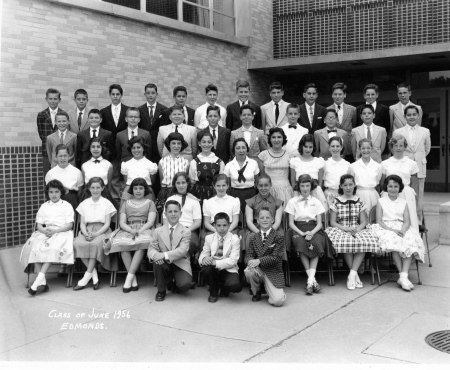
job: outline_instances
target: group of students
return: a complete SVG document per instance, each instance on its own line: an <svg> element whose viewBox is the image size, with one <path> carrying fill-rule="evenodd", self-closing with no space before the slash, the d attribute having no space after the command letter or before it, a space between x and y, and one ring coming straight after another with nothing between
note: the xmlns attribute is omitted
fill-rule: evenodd
<svg viewBox="0 0 450 370"><path fill-rule="evenodd" d="M392 251L400 276L398 283L407 292L413 287L407 276L412 257L423 262L424 248L418 230L420 187L416 193L412 187L418 183L417 174L425 173L426 161L420 161L422 168L404 153L429 152L429 131L420 127L421 108L408 101L404 110L405 128L394 130L399 123L398 117L394 115L388 131L374 123L381 105L370 99L379 95L376 85L367 85L365 91L366 104L357 108L362 124L358 126L344 101L346 86L339 83L333 86L334 105L326 109L314 103L319 93L313 83L304 88L305 105L284 103L282 85L274 82L270 87L271 102L260 108L248 100L250 86L247 81L239 80L236 87L239 100L225 109L216 104L218 89L213 84L206 87L207 103L194 111L186 106L187 89L179 85L173 91L175 106L162 109L156 101L157 89L152 83L145 86L146 104L138 108L129 108L120 103L123 92L119 85L110 85L112 105L101 110L91 109L87 115L88 128L81 131L88 95L83 89L75 92L76 112L68 114L51 104L60 100L59 92L47 91L47 98L57 130L46 138L45 146L52 166L45 177L48 202L44 203L36 216L37 230L24 246L21 261L24 267L34 262L38 275L28 292L34 296L41 285L48 290L44 275L52 263L72 264L75 258L81 258L88 271L73 289L83 290L92 278L94 289L99 287L96 263L111 271L118 271L118 251L128 272L123 288L125 293L139 289L135 274L146 254L154 264L157 286L156 301L164 300L167 288L184 292L192 286L191 260L198 260L210 288L209 302L242 290L237 267L240 263L253 294L252 301L260 301L264 286L272 305L281 306L285 299L282 263L291 249L300 258L308 276L305 292L310 295L321 290L314 277L319 258L333 259L336 253L342 253L350 271L347 282L348 289L363 288L357 272L366 252ZM79 213L80 233L73 241L74 210ZM373 206L377 207L377 225L368 225L368 215ZM119 209L119 222L114 233L110 228L112 218ZM288 215L289 230L284 233L283 212ZM329 226L323 230L323 215L329 215ZM245 213L245 222L239 231L239 216ZM154 229L155 222L161 215L163 226ZM118 132L122 114L127 126ZM385 145L390 136L388 144L392 157L386 156ZM41 112L38 116L38 129L43 126ZM73 140L71 128L80 130ZM398 86L400 100L403 86ZM384 196L379 198L380 185Z"/></svg>

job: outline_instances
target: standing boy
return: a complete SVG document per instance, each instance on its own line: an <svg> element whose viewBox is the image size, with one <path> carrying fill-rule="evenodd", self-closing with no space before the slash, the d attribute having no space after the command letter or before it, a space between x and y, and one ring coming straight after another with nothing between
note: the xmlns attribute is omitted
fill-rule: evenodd
<svg viewBox="0 0 450 370"><path fill-rule="evenodd" d="M324 119L326 112L326 108L315 103L318 96L318 89L314 83L308 83L304 88L303 92L303 96L306 102L300 105L300 125L307 129L309 134L314 134L314 132L324 127Z"/></svg>
<svg viewBox="0 0 450 370"><path fill-rule="evenodd" d="M49 107L38 113L37 118L37 128L42 144L43 170L44 178L50 167L50 162L48 158L47 147L46 143L47 137L58 129L56 125L55 117L58 112L65 112L57 106L61 101L60 93L57 89L49 88L46 92L46 97L45 99Z"/></svg>
<svg viewBox="0 0 450 370"><path fill-rule="evenodd" d="M156 277L157 291L155 301L164 301L166 294L166 287L170 290L173 286L173 280L175 280L176 288L177 292L183 292L191 288L192 284L192 271L188 254L190 238L191 233L189 229L181 225L179 221L181 214L181 205L176 201L170 200L165 203L165 215L168 222L155 230L155 238L148 250L148 258L154 262L154 272Z"/></svg>
<svg viewBox="0 0 450 370"><path fill-rule="evenodd" d="M332 156L330 149L329 142L330 139L335 136L341 137L344 144L344 149L341 155L342 157L345 150L345 146L348 141L347 139L348 133L345 131L336 127L338 122L337 117L337 113L334 109L329 109L325 111L324 120L326 127L315 132L314 133L314 138L316 146L316 150L313 155L316 157L321 157L326 160Z"/></svg>
<svg viewBox="0 0 450 370"><path fill-rule="evenodd" d="M173 97L175 105L183 107L184 123L190 126L194 126L194 122L195 110L191 108L186 105L187 97L187 91L186 87L182 86L176 86L173 90ZM160 122L160 126L168 125L171 123L169 115L170 115L170 108L166 108L163 112Z"/></svg>
<svg viewBox="0 0 450 370"><path fill-rule="evenodd" d="M208 126L208 122L206 118L206 111L208 106L213 105L218 106L220 109L221 120L219 122L219 126L225 127L225 125L227 114L226 109L220 105L216 103L218 96L218 89L215 85L211 84L205 88L206 98L206 103L196 109L194 117L194 126L199 130L206 128Z"/></svg>
<svg viewBox="0 0 450 370"><path fill-rule="evenodd" d="M391 128L391 133L394 131L407 125L407 123L404 112L405 108L412 105L418 107L419 113L419 120L418 125L421 126L421 122L423 114L422 108L420 106L413 103L410 100L411 94L412 96L411 86L405 83L400 83L402 84L397 85L397 95L399 99L398 103L389 107L389 111Z"/></svg>
<svg viewBox="0 0 450 370"><path fill-rule="evenodd" d="M243 105L249 105L253 107L255 111L253 126L261 130L261 108L257 105L249 100L250 91L251 91L249 82L245 80L238 80L236 84L236 92L239 100L227 106L226 126L230 131L234 131L242 126L239 109Z"/></svg>
<svg viewBox="0 0 450 370"><path fill-rule="evenodd" d="M210 295L208 301L212 303L217 302L220 288L220 297L228 297L230 292L237 293L242 290L237 265L240 255L240 240L238 236L229 232L230 218L226 213L220 212L214 216L214 226L217 232L206 236L204 246L199 258L199 263L202 267L202 271L209 286Z"/></svg>
<svg viewBox="0 0 450 370"><path fill-rule="evenodd" d="M51 168L55 167L57 164L56 152L56 148L59 144L63 144L67 146L69 156L68 161L71 165L75 166L76 157L75 159L77 140L77 135L74 133L68 130L69 124L69 115L65 112L59 111L55 117L56 125L58 128L58 130L52 134L49 135L46 140L46 147L49 157L48 157Z"/></svg>
<svg viewBox="0 0 450 370"><path fill-rule="evenodd" d="M351 163L354 161L352 153L351 140L350 142L352 128L356 127L357 120L356 117L356 109L354 106L344 103L344 99L346 98L346 94L347 86L343 83L340 82L333 85L332 90L332 97L335 103L326 109L333 109L337 112L338 118L338 123L337 127L342 129L347 132L346 142L343 143L345 148L344 155L346 160Z"/></svg>
<svg viewBox="0 0 450 370"><path fill-rule="evenodd" d="M261 128L267 136L271 127L281 127L287 124L288 120L286 114L286 110L289 103L282 100L284 93L283 85L278 82L273 82L269 87L271 102L261 106L262 125Z"/></svg>
<svg viewBox="0 0 450 370"><path fill-rule="evenodd" d="M88 114L89 110L87 107L88 99L88 95L85 89L77 89L74 94L74 100L76 104L76 108L68 112L70 125L69 128L73 133L77 134L85 129L89 128L88 119Z"/></svg>
<svg viewBox="0 0 450 370"><path fill-rule="evenodd" d="M288 124L283 126L282 129L287 136L288 140L284 148L294 156L299 156L298 147L299 143L301 139L304 135L308 134L308 129L303 127L297 122L300 117L300 106L297 104L288 104L286 111L286 115L288 119Z"/></svg>

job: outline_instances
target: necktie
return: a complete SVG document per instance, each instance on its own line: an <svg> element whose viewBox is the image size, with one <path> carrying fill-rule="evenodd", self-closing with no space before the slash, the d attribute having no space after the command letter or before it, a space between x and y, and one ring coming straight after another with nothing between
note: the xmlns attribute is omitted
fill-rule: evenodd
<svg viewBox="0 0 450 370"><path fill-rule="evenodd" d="M182 195L182 207L184 207L186 200L186 195L187 197L186 193Z"/></svg>
<svg viewBox="0 0 450 370"><path fill-rule="evenodd" d="M94 161L95 165L96 164L101 162L97 159L95 160Z"/></svg>
<svg viewBox="0 0 450 370"><path fill-rule="evenodd" d="M327 129L328 134L329 133L331 132L335 132L336 134L337 130L335 129Z"/></svg>
<svg viewBox="0 0 450 370"><path fill-rule="evenodd" d="M291 128L296 129L298 127L295 125L288 125L288 128Z"/></svg>
<svg viewBox="0 0 450 370"><path fill-rule="evenodd" d="M169 240L170 238L170 243L172 246L172 241L174 228L172 226L170 229Z"/></svg>
<svg viewBox="0 0 450 370"><path fill-rule="evenodd" d="M216 148L217 144L217 139L215 131L217 130L213 129L213 133L212 137L213 135L213 140L214 148Z"/></svg>
<svg viewBox="0 0 450 370"><path fill-rule="evenodd" d="M311 126L312 126L314 114L312 106L309 107L310 113L309 111L310 122Z"/></svg>
<svg viewBox="0 0 450 370"><path fill-rule="evenodd" d="M266 239L266 234L268 233L263 233L263 245L265 245Z"/></svg>
<svg viewBox="0 0 450 370"><path fill-rule="evenodd" d="M275 109L275 124L276 126L278 121L279 115L279 107L278 103L275 103L276 108Z"/></svg>
<svg viewBox="0 0 450 370"><path fill-rule="evenodd" d="M135 136L134 131L131 131L131 138L133 138Z"/></svg>
<svg viewBox="0 0 450 370"><path fill-rule="evenodd" d="M369 126L367 129L367 139L370 140L371 140L371 132Z"/></svg>
<svg viewBox="0 0 450 370"><path fill-rule="evenodd" d="M218 249L216 254L218 257L222 257L223 255L223 250L224 238L222 237L220 238L219 239Z"/></svg>
<svg viewBox="0 0 450 370"><path fill-rule="evenodd" d="M91 137L96 138L97 137L96 132L98 130L94 129L92 130L93 136Z"/></svg>
<svg viewBox="0 0 450 370"><path fill-rule="evenodd" d="M175 132L178 133L178 125L176 125L175 128Z"/></svg>
<svg viewBox="0 0 450 370"><path fill-rule="evenodd" d="M82 112L80 112L78 118L78 126L79 130L81 129L82 117Z"/></svg>
<svg viewBox="0 0 450 370"><path fill-rule="evenodd" d="M248 162L246 162L244 166L239 170L238 171L238 182L245 182L246 180L246 179L243 174L247 166Z"/></svg>
<svg viewBox="0 0 450 370"><path fill-rule="evenodd" d="M337 110L339 113L341 106L340 105L337 105Z"/></svg>
<svg viewBox="0 0 450 370"><path fill-rule="evenodd" d="M60 136L60 143L63 144L64 142L64 133L61 133Z"/></svg>
<svg viewBox="0 0 450 370"><path fill-rule="evenodd" d="M153 114L153 110L154 106L151 106L150 107L149 106L150 110L149 114L150 120L151 125L153 120L154 115Z"/></svg>

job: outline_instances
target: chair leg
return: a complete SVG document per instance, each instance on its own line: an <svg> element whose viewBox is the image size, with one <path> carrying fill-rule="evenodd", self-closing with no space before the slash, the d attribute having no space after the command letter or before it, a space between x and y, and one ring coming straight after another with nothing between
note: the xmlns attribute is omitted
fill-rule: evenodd
<svg viewBox="0 0 450 370"><path fill-rule="evenodd" d="M116 287L116 283L117 273L115 270L113 273L113 287Z"/></svg>
<svg viewBox="0 0 450 370"><path fill-rule="evenodd" d="M286 285L289 287L291 287L291 272L289 263L289 259L287 259L286 264Z"/></svg>
<svg viewBox="0 0 450 370"><path fill-rule="evenodd" d="M422 285L422 283L420 278L419 267L419 263L417 259L416 261L416 265L418 280L418 284L421 285Z"/></svg>
<svg viewBox="0 0 450 370"><path fill-rule="evenodd" d="M429 263L429 267L432 267L431 257L429 249L428 239L427 237L427 233L425 233L425 242L427 250L428 257Z"/></svg>
<svg viewBox="0 0 450 370"><path fill-rule="evenodd" d="M26 288L29 288L30 287L29 283L31 271L31 266L32 265L28 264L27 269L27 279Z"/></svg>
<svg viewBox="0 0 450 370"><path fill-rule="evenodd" d="M66 268L68 268L67 273L67 279L66 288L70 288L72 286L72 282L73 274L74 265L70 265Z"/></svg>
<svg viewBox="0 0 450 370"><path fill-rule="evenodd" d="M374 255L370 254L369 263L369 268L371 272L372 281L372 285L376 284L375 283L374 275L373 260L373 256Z"/></svg>

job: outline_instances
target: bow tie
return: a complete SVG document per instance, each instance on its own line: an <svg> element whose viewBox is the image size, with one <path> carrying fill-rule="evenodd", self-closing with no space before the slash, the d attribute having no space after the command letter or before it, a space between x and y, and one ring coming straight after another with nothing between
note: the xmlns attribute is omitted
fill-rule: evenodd
<svg viewBox="0 0 450 370"><path fill-rule="evenodd" d="M330 129L332 130L328 129L327 130L328 133L332 132L336 132L337 134L337 130L335 129Z"/></svg>
<svg viewBox="0 0 450 370"><path fill-rule="evenodd" d="M97 163L95 164L100 163L100 161L96 159L95 161L94 159L94 163Z"/></svg>
<svg viewBox="0 0 450 370"><path fill-rule="evenodd" d="M252 132L252 129L251 128L247 129L246 128L242 128L242 131L247 132Z"/></svg>
<svg viewBox="0 0 450 370"><path fill-rule="evenodd" d="M292 128L295 129L298 127L295 125L289 125L288 128Z"/></svg>
<svg viewBox="0 0 450 370"><path fill-rule="evenodd" d="M305 209L308 205L308 198L301 197L301 200L300 198L299 202L303 202L304 200L305 204L304 202L304 207Z"/></svg>

